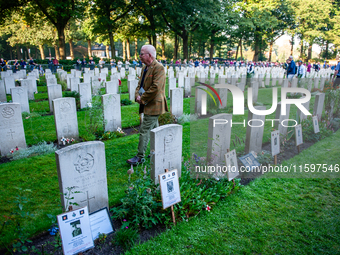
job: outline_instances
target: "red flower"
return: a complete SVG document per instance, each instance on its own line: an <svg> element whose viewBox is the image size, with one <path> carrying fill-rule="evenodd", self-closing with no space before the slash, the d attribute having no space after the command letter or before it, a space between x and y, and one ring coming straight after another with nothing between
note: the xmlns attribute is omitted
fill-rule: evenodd
<svg viewBox="0 0 340 255"><path fill-rule="evenodd" d="M206 207L206 210L210 212L211 208L208 204Z"/></svg>

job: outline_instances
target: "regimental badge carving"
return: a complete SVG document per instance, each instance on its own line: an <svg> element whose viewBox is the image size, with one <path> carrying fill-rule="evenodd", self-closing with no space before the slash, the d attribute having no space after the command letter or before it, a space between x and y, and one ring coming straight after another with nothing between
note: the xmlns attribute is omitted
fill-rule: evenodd
<svg viewBox="0 0 340 255"><path fill-rule="evenodd" d="M18 94L19 97L24 91L22 88L18 88L20 89L17 89L16 94Z"/></svg>
<svg viewBox="0 0 340 255"><path fill-rule="evenodd" d="M4 107L1 113L4 118L9 118L13 117L15 113L14 109L8 106L7 106L5 107Z"/></svg>
<svg viewBox="0 0 340 255"><path fill-rule="evenodd" d="M94 158L91 154L87 153L85 154L83 154L79 155L77 160L74 164L76 172L77 170L79 173L83 173L89 171L93 168L94 164Z"/></svg>
<svg viewBox="0 0 340 255"><path fill-rule="evenodd" d="M169 134L164 137L165 144L166 143L172 143L174 139L174 136L172 132L169 133Z"/></svg>
<svg viewBox="0 0 340 255"><path fill-rule="evenodd" d="M70 111L71 107L71 105L67 102L63 102L60 106L60 110L62 113L66 113Z"/></svg>

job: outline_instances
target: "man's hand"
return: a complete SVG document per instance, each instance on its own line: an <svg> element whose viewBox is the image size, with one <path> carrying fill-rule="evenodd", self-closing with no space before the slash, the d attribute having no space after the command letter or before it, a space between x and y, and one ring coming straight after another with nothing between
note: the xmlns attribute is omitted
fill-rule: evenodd
<svg viewBox="0 0 340 255"><path fill-rule="evenodd" d="M141 104L141 97L139 96L137 96L136 101L137 103Z"/></svg>

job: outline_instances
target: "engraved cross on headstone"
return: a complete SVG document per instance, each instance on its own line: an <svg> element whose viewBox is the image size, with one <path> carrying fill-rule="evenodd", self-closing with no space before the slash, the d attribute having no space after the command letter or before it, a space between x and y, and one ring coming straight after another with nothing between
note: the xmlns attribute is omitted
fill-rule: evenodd
<svg viewBox="0 0 340 255"><path fill-rule="evenodd" d="M11 130L13 129L10 129L9 133L8 131L8 136L11 136L11 139L13 139L13 135L15 132Z"/></svg>
<svg viewBox="0 0 340 255"><path fill-rule="evenodd" d="M90 198L89 197L88 191L86 191L87 195L87 199L79 202L87 202L88 209L89 213L91 211L90 208L90 203L89 203L91 199L95 199L95 196L94 196Z"/></svg>

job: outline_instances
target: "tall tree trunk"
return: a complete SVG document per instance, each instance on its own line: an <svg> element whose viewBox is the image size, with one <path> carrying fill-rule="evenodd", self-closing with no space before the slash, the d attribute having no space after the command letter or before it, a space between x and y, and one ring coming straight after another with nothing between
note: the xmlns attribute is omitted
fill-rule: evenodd
<svg viewBox="0 0 340 255"><path fill-rule="evenodd" d="M198 50L198 57L200 57L201 51L201 37L199 37Z"/></svg>
<svg viewBox="0 0 340 255"><path fill-rule="evenodd" d="M38 59L38 48L35 47L35 59ZM12 58L11 57L11 59L12 59Z"/></svg>
<svg viewBox="0 0 340 255"><path fill-rule="evenodd" d="M127 59L130 60L130 42L128 38L126 41L126 45Z"/></svg>
<svg viewBox="0 0 340 255"><path fill-rule="evenodd" d="M190 35L189 51L189 59L192 55L192 32Z"/></svg>
<svg viewBox="0 0 340 255"><path fill-rule="evenodd" d="M212 33L212 34L210 42L210 48L209 52L210 62L214 61L213 60L214 48L214 37L215 33Z"/></svg>
<svg viewBox="0 0 340 255"><path fill-rule="evenodd" d="M65 41L65 37L64 32L65 26L63 25L61 25L57 27L58 36L59 52L59 56L62 60L66 59Z"/></svg>
<svg viewBox="0 0 340 255"><path fill-rule="evenodd" d="M106 46L106 58L109 59L110 59L110 49L109 51L110 46L108 43Z"/></svg>
<svg viewBox="0 0 340 255"><path fill-rule="evenodd" d="M165 57L165 35L163 31L161 44L162 48L162 58L164 61Z"/></svg>
<svg viewBox="0 0 340 255"><path fill-rule="evenodd" d="M219 58L221 58L221 53L222 55L221 51L222 45L222 41L219 45Z"/></svg>
<svg viewBox="0 0 340 255"><path fill-rule="evenodd" d="M269 46L270 46L269 54L269 58L268 61L271 62L272 62L271 58L272 60L272 53L273 45L273 41L271 41Z"/></svg>
<svg viewBox="0 0 340 255"><path fill-rule="evenodd" d="M44 48L43 49L43 44L39 44L39 48L42 61L43 60L45 59Z"/></svg>
<svg viewBox="0 0 340 255"><path fill-rule="evenodd" d="M91 41L90 39L87 40L88 46L88 57L90 58L92 56Z"/></svg>
<svg viewBox="0 0 340 255"><path fill-rule="evenodd" d="M240 40L240 50L241 60L243 60L243 56L242 45L242 37Z"/></svg>
<svg viewBox="0 0 340 255"><path fill-rule="evenodd" d="M304 53L303 44L303 39L301 39L300 44L300 59L303 59L303 51Z"/></svg>
<svg viewBox="0 0 340 255"><path fill-rule="evenodd" d="M329 42L327 39L326 44L325 55L325 59L328 59L329 46Z"/></svg>
<svg viewBox="0 0 340 255"><path fill-rule="evenodd" d="M111 49L111 57L112 59L116 57L115 51L115 47L113 33L109 31L109 37Z"/></svg>
<svg viewBox="0 0 340 255"><path fill-rule="evenodd" d="M60 59L59 50L57 45L55 43L54 47L55 51L55 57L58 61Z"/></svg>
<svg viewBox="0 0 340 255"><path fill-rule="evenodd" d="M308 52L308 59L306 60L310 60L312 57L312 43L309 43Z"/></svg>
<svg viewBox="0 0 340 255"><path fill-rule="evenodd" d="M239 48L239 44L238 43L237 47L235 59L237 62Z"/></svg>
<svg viewBox="0 0 340 255"><path fill-rule="evenodd" d="M157 46L157 35L155 34L152 35L153 46L156 48Z"/></svg>
<svg viewBox="0 0 340 255"><path fill-rule="evenodd" d="M181 35L183 42L183 57L184 59L188 59L188 38L189 36L187 31L185 29L182 33L182 37Z"/></svg>
<svg viewBox="0 0 340 255"><path fill-rule="evenodd" d="M71 39L69 39L70 53L71 60L74 60L74 53L73 40Z"/></svg>
<svg viewBox="0 0 340 255"><path fill-rule="evenodd" d="M149 43L150 44L152 44L152 41L150 40L152 40L151 37L152 36L147 36Z"/></svg>
<svg viewBox="0 0 340 255"><path fill-rule="evenodd" d="M125 38L122 42L123 54L123 61L127 60L126 59L126 47Z"/></svg>
<svg viewBox="0 0 340 255"><path fill-rule="evenodd" d="M179 35L175 34L175 38L174 41L175 39L174 54L174 63L177 59L178 47L178 36Z"/></svg>
<svg viewBox="0 0 340 255"><path fill-rule="evenodd" d="M135 39L135 56L134 54L135 60L137 60L138 56L138 40L136 36Z"/></svg>
<svg viewBox="0 0 340 255"><path fill-rule="evenodd" d="M12 48L13 47L9 46L10 52L10 58L12 61L13 57L12 52Z"/></svg>
<svg viewBox="0 0 340 255"><path fill-rule="evenodd" d="M261 45L260 45L261 43L260 36L259 36L257 31L255 31L255 39L254 37L255 44L255 48L253 60L254 62L258 62L259 60L259 59L261 52L261 47L260 49Z"/></svg>
<svg viewBox="0 0 340 255"><path fill-rule="evenodd" d="M27 49L28 55L29 60L31 57L31 49L29 48Z"/></svg>
<svg viewBox="0 0 340 255"><path fill-rule="evenodd" d="M21 51L20 50L19 45L16 45L17 58L18 60L22 59Z"/></svg>
<svg viewBox="0 0 340 255"><path fill-rule="evenodd" d="M294 40L294 35L292 35L291 42L291 51L290 56L293 56L293 52Z"/></svg>

